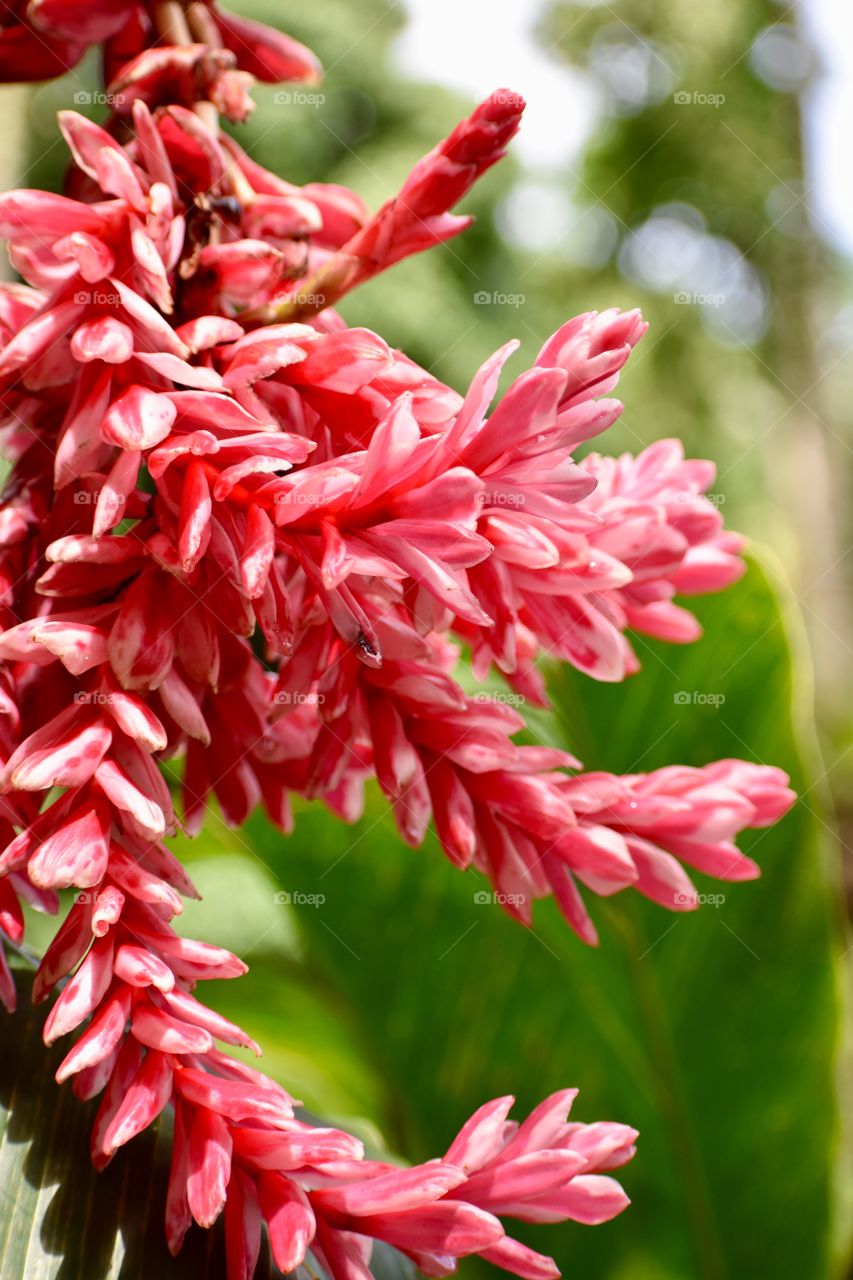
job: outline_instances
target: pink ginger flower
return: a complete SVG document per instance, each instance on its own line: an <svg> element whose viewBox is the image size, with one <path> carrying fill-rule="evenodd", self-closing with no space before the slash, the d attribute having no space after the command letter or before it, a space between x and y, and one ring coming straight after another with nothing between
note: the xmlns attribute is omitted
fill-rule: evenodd
<svg viewBox="0 0 853 1280"><path fill-rule="evenodd" d="M631 570L632 580L609 597L599 612L613 619L612 626L622 626L675 643L691 642L702 633L693 615L671 602L674 594L702 594L721 590L741 578L745 567L740 557L745 541L738 535L725 531L719 510L705 494L715 479L713 463L685 459L680 441L668 440L658 442L634 458L628 454L616 459L589 454L581 464L598 482L584 505L603 519L604 527L593 532L589 540L594 547L616 557ZM636 658L627 646L625 671L636 670Z"/></svg>
<svg viewBox="0 0 853 1280"><path fill-rule="evenodd" d="M505 89L495 91L442 142L418 162L398 194L388 202L311 278L294 286L293 299L284 298L266 314L265 319L297 319L335 303L345 294L406 257L446 241L467 228L473 219L451 215L448 211L459 202L479 177L506 153L506 148L518 129L525 104L522 96Z"/></svg>
<svg viewBox="0 0 853 1280"><path fill-rule="evenodd" d="M279 326L241 337L224 322L209 319L183 326L194 347L218 340L216 367L191 365L178 356L151 368L166 381L162 391L129 385L99 421L91 462L108 469L89 534L76 510L70 532L55 538L64 516L61 503L43 529L46 569L36 584L41 597L86 602L54 618L43 610L0 638L0 654L8 660L60 665L79 682L77 703L33 728L7 766L8 785L20 791L95 789L119 808L120 836L159 838L176 828L170 799L149 761L150 753L179 751L189 739L186 816L198 822L212 783L231 821L241 822L262 798L281 825L288 825L286 787L330 797L332 806L349 815L364 769L372 766L395 803L406 839L418 843L433 810L440 825L453 810L449 795L431 796L426 774L436 765L435 787L453 762L469 819L466 849L445 838L451 857L489 872L520 918L529 920L531 900L554 889L566 910L568 883L550 847L577 820L554 776L533 777L544 769L576 764L569 755L518 749L510 740L521 720L506 709L475 710L443 676L437 685L431 666L412 667L400 705L393 654L419 658L417 633L437 632L454 621L485 630L494 601L475 597L467 572L514 543L529 551L531 538L576 526L585 546L604 522L580 508L594 481L570 459L575 437L599 421L599 403L583 399L592 389L610 385L631 344L595 351L583 373L573 367L575 404L566 404L567 371L541 367L515 384L491 419L481 416L490 393L484 378L446 429L424 436L408 391L396 399L364 448L312 464L310 456L323 439L313 409L295 414L303 386L346 396L395 366L382 340L363 331ZM326 618L344 645L327 710L299 746L269 727L273 683L244 644L258 624L281 663L284 683L294 681L294 596ZM593 885L619 886L649 887L629 854L599 848L600 874L583 867ZM523 523L495 532L500 494L529 498ZM155 509L132 487L143 457L158 490ZM555 601L578 582L545 558ZM527 464L531 452L537 469L547 457L555 480L543 494ZM132 511L139 517L132 533L103 539L103 534ZM384 717L399 726L402 766L384 732ZM630 582L631 571L613 559L611 586ZM318 668L296 667L304 691L316 684ZM297 431L270 430L268 418L286 415ZM488 796L492 787L508 799L496 818ZM7 368L18 361L14 338L2 359ZM286 758L288 785L270 777ZM224 731L230 720L247 725L245 736ZM401 605L405 610L390 633L386 624ZM623 332L636 334L638 320L629 316Z"/></svg>
<svg viewBox="0 0 853 1280"><path fill-rule="evenodd" d="M445 1272L458 1258L477 1251L520 1275L554 1267L505 1237L502 1215L532 1220L604 1220L628 1203L615 1184L601 1185L596 1172L631 1155L633 1131L611 1125L607 1136L595 1126L522 1125L519 1139L491 1158L502 1163L500 1183L467 1152L476 1150L486 1166L482 1141L456 1144L446 1159L405 1171L363 1160L360 1144L346 1132L307 1125L294 1115L295 1102L278 1084L220 1051L216 1042L259 1050L246 1033L202 1004L192 992L200 980L237 977L247 966L226 950L176 935L170 923L195 888L159 837L175 824L168 792L141 747L156 751L166 736L143 698L114 684L111 692L82 698L8 752L3 775L9 842L0 855L0 926L14 942L22 932L16 891L55 911L57 888L83 887L37 971L33 997L40 1001L62 986L45 1025L46 1042L77 1036L56 1073L82 1100L101 1095L90 1151L98 1169L171 1104L176 1114L172 1166L166 1208L166 1234L175 1253L192 1221L207 1227L224 1211L231 1278L253 1275L263 1220L267 1223L274 1258L285 1273L301 1264L309 1247L338 1280L358 1269L366 1276L372 1240L384 1240L425 1266ZM76 667L92 661L91 638L81 624L60 622L57 654ZM51 688L40 676L38 691L51 705L62 680ZM40 802L56 786L63 793L44 808ZM36 653L48 640L25 632ZM29 796L39 800L39 810L23 808ZM50 659L40 670L59 675Z"/></svg>
<svg viewBox="0 0 853 1280"><path fill-rule="evenodd" d="M516 919L529 925L535 899L553 895L569 924L585 942L595 945L597 937L577 885L607 897L630 886L670 910L692 910L700 898L681 863L722 880L740 881L760 874L757 865L738 851L734 841L743 830L770 826L786 812L795 798L783 771L740 761L724 761L698 769L678 766L626 778L596 773L567 776L562 770L582 767L569 753L549 748L516 745L512 739L524 724L515 708L485 695L468 697L450 677L453 650L424 642L400 618L389 636L385 617L380 633L385 659L380 667L368 667L346 652L339 640L318 651L318 636L306 637L307 651L320 652L328 674L317 681L312 705L299 707L297 718L302 733L309 718L315 721L309 758L295 769L292 757L286 763L292 788L311 795L354 791L365 772L365 744L370 744L373 771L392 806L401 836L414 847L421 843L432 820L446 856L461 869L473 866L492 880L498 902ZM296 672L285 662L279 683L280 726L290 719ZM291 660L299 671L305 650L299 647Z"/></svg>
<svg viewBox="0 0 853 1280"><path fill-rule="evenodd" d="M252 1046L243 1032L203 1007L190 992L200 978L239 976L245 966L221 949L176 937L167 922L193 887L160 840L176 828L171 797L151 759L191 735L202 744L211 738L197 679L217 688L214 703L224 722L216 743L229 741L235 710L255 688L258 712L265 712L272 689L243 643L218 620L233 613L231 598L214 608L215 626L206 630L197 595L173 609L156 610L190 573L197 590L208 550L196 514L214 503L177 503L163 485L157 523L132 483L142 454L149 458L152 476L167 481L172 458L206 456L186 449L185 437L118 442L107 415L110 493L134 500L118 510L137 514L133 535L94 536L82 530L99 511L70 499L87 492L78 476L40 524L14 522L12 548L25 536L48 567L37 583L43 603L32 617L7 629L1 641L4 661L25 681L28 669L39 677L2 775L9 802L34 806L10 811L9 840L0 858L4 893L12 898L1 924L13 942L21 936L16 889L55 909L55 890L73 885L83 890L43 960L35 984L39 999L68 977L44 1028L47 1041L84 1029L58 1070L82 1098L102 1095L92 1137L92 1157L99 1168L171 1103L177 1109L176 1138L167 1214L169 1246L176 1250L191 1220L207 1226L225 1210L233 1276L253 1271L261 1219L267 1222L275 1258L285 1270L300 1264L310 1245L335 1276L367 1264L372 1239L383 1239L426 1264L431 1257L446 1271L449 1261L469 1253L499 1249L505 1231L496 1213L466 1198L464 1172L427 1166L413 1175L361 1164L359 1145L345 1133L312 1129L294 1119L292 1102L276 1085L221 1054L215 1042ZM250 480L259 464L251 446L235 455L226 439L215 443ZM561 1179L548 1178L548 1191L562 1191L590 1162L559 1158ZM533 1263L516 1245L493 1259L526 1274ZM516 1195L529 1211L537 1196L522 1180ZM242 425L258 426L235 400L232 412ZM259 740L265 735L263 713L248 724ZM173 632L175 615L193 618L186 631ZM291 452L303 438L280 435L279 442ZM129 483L123 476L128 454L134 466ZM226 474L226 501L238 478ZM245 607L233 620L237 632L244 626ZM172 530L174 553L166 554L167 528ZM278 450L272 454L278 471L287 461ZM321 360L314 374L321 386L326 366ZM309 346L327 341L311 330ZM243 597L252 598L242 567ZM60 798L43 803L55 787Z"/></svg>
<svg viewBox="0 0 853 1280"><path fill-rule="evenodd" d="M241 200L218 194L230 165L242 166L244 157L213 133L192 113L178 108L155 117L140 100L133 107L134 143L122 149L107 132L73 111L60 112L60 126L74 158L77 185L84 184L85 202L36 191L14 191L0 197L0 230L9 243L10 258L27 282L42 293L33 296L33 321L3 355L2 374L31 366L50 350L50 385L57 385L64 368L77 374L68 352L80 363L103 362L122 367L139 351L155 373L168 364L168 372L188 378L183 385L217 389L221 384L214 372L192 371L154 355L188 358L239 335L243 330L223 323L223 314L274 296L283 279L312 261L304 239L316 235L321 256L365 217L360 204L340 188L317 183L304 191L277 181L246 161ZM174 336L162 315L173 315L178 289L188 337ZM33 386L42 370L26 375ZM192 250L184 255L187 237Z"/></svg>
<svg viewBox="0 0 853 1280"><path fill-rule="evenodd" d="M168 1246L176 1254L192 1221L208 1228L224 1210L230 1279L253 1276L265 1220L275 1261L285 1274L302 1264L309 1247L337 1280L352 1275L353 1265L366 1277L372 1241L384 1239L424 1267L446 1273L460 1257L477 1252L516 1274L530 1275L533 1264L556 1275L555 1267L506 1237L501 1216L544 1221L604 1221L628 1204L620 1187L596 1172L625 1162L633 1153L634 1131L618 1125L563 1125L552 1114L566 1111L572 1092L549 1101L545 1125L539 1108L511 1139L512 1126L503 1126L503 1150L491 1122L475 1116L479 1130L492 1130L490 1143L467 1127L446 1157L408 1170L364 1160L360 1142L343 1131L310 1125L296 1118L294 1100L274 1081L217 1049L217 1042L260 1050L239 1027L203 1006L191 992L201 979L238 977L247 967L228 951L175 935L169 922L194 887L165 847L149 840L118 840L103 806L68 808L63 826L37 820L2 852L3 890L12 893L20 866L41 883L62 888L72 876L93 886L79 896L38 968L33 998L43 1001L62 978L69 976L44 1025L47 1044L77 1031L77 1040L57 1069L57 1082L69 1081L81 1100L102 1095L92 1131L91 1156L99 1170L171 1102L175 1111L174 1145L165 1214ZM1 899L0 922L9 933L8 913ZM511 1098L497 1103L505 1117ZM8 769L21 768L13 753Z"/></svg>
<svg viewBox="0 0 853 1280"><path fill-rule="evenodd" d="M466 423L463 434L448 432L448 448L461 446L460 461L487 460L480 531L493 545L496 553L471 573L475 591L483 601L498 602L492 629L474 629L462 618L456 628L473 647L475 670L482 679L493 662L526 697L545 703L544 689L532 663L541 648L600 680L619 681L639 667L624 630L630 628L679 643L697 639L700 629L691 615L671 602L674 595L720 590L741 576L743 539L723 531L719 510L703 495L715 476L711 463L685 460L677 442L661 442L634 459L627 454L617 463L592 454L580 463L580 470L597 482L583 493L560 484L574 447L611 426L623 408L619 401L597 397L615 387L619 372L646 328L638 313L607 312L579 317L563 326L544 346L533 369L516 380L489 419L485 417L508 347L480 370L459 418ZM517 425L526 419L530 435L527 440Z"/></svg>
<svg viewBox="0 0 853 1280"><path fill-rule="evenodd" d="M515 744L523 720L511 707L466 696L454 680L452 632L471 643L480 676L494 663L528 697L543 694L533 661L545 649L606 680L634 670L627 627L682 641L695 633L673 594L720 588L737 575L739 545L704 495L713 473L665 442L635 459L574 461L572 450L613 423L622 406L607 396L645 326L637 312L590 314L565 324L489 413L509 345L487 362L463 399L369 331L349 328L327 306L395 261L458 233L468 222L449 212L512 139L524 103L506 90L494 94L415 167L398 196L371 218L355 193L320 183L299 189L264 171L218 128L216 109L236 120L247 115L249 79L313 78L314 57L286 37L222 13L217 6L36 0L13 5L0 30L0 74L25 79L52 74L100 43L117 117L106 130L68 111L60 123L73 158L66 197L30 190L0 196L0 230L23 284L0 289L0 432L12 466L0 517L0 936L14 946L23 938L22 900L56 913L63 888L79 893L37 969L35 999L57 992L44 1037L76 1037L57 1073L82 1098L101 1097L91 1142L97 1167L172 1105L176 1130L165 1220L169 1247L177 1252L192 1220L205 1227L224 1214L230 1280L252 1277L264 1221L278 1268L290 1273L312 1252L337 1280L367 1280L372 1242L383 1239L438 1276L472 1252L530 1280L555 1276L555 1264L508 1236L502 1220L605 1222L628 1202L608 1172L632 1157L635 1132L620 1125L566 1123L571 1093L556 1094L516 1127L502 1098L475 1113L443 1159L405 1170L367 1159L351 1134L303 1123L285 1089L218 1047L258 1047L194 995L199 981L240 976L246 966L228 951L176 935L171 923L195 888L165 842L179 823L159 762L183 757L183 819L196 830L212 795L235 825L260 804L288 831L291 793L318 798L345 821L358 817L364 778L376 775L407 842L419 844L431 819L449 859L490 876L510 914L529 922L534 899L553 893L572 927L589 943L596 938L577 886L608 895L630 885L674 910L697 905L683 863L724 879L746 879L758 870L733 844L741 829L776 821L793 799L780 771L735 761L624 778L584 773L569 753ZM0 999L11 1009L15 987L2 957Z"/></svg>
<svg viewBox="0 0 853 1280"><path fill-rule="evenodd" d="M506 1120L514 1098L500 1098L481 1107L465 1125L444 1158L469 1174L466 1190L467 1198L482 1208L528 1222L553 1222L566 1218L592 1225L610 1220L626 1207L626 1196L620 1184L606 1174L630 1161L635 1152L636 1130L620 1124L581 1125L567 1122L566 1116L578 1091L565 1089L544 1100L521 1125ZM483 1258L529 1280L547 1280L560 1274L553 1261L506 1235L498 1243L482 1251ZM422 1259L418 1263L427 1274L435 1274ZM577 1169L568 1182L563 1179L572 1165Z"/></svg>
<svg viewBox="0 0 853 1280"><path fill-rule="evenodd" d="M744 829L770 827L788 811L796 797L783 770L738 760L724 760L699 768L672 766L644 774L619 777L602 773L583 774L559 782L559 790L576 815L577 823L544 858L562 911L583 940L596 943L595 931L577 890L576 880L605 896L624 887L623 870L631 862L634 873L631 883L640 893L672 911L696 910L701 898L681 863L723 881L738 882L760 876L760 868L733 843Z"/></svg>
<svg viewBox="0 0 853 1280"><path fill-rule="evenodd" d="M142 53L163 36L176 45L185 37L198 39L200 46L227 50L235 65L252 77L266 82L317 80L321 71L315 56L296 40L268 26L225 12L208 0L201 0L185 18L182 6L146 0L143 4L127 0L14 0L3 20L0 35L0 79L7 82L45 79L64 74L79 62L91 45L103 45L106 67L113 68Z"/></svg>

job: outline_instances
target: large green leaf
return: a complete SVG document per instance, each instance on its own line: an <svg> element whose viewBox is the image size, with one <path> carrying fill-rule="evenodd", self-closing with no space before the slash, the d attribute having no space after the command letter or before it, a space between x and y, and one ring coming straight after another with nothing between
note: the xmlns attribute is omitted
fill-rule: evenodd
<svg viewBox="0 0 853 1280"><path fill-rule="evenodd" d="M629 771L680 761L698 764L729 754L780 764L790 771L803 800L778 827L744 841L765 869L760 882L735 886L699 885L726 900L688 916L674 916L629 894L592 905L603 936L600 951L589 951L571 935L550 904L541 904L529 933L477 899L480 881L452 870L433 847L414 853L402 847L382 809L375 806L355 829L345 829L314 808L299 814L296 836L285 840L258 820L249 829L257 853L277 871L282 891L324 896L322 904L290 907L305 947L309 972L334 985L347 1007L336 1046L344 1073L354 1010L370 1034L362 1043L386 1085L393 1113L368 1112L412 1159L440 1153L468 1112L488 1097L512 1090L523 1109L562 1084L579 1084L578 1117L626 1119L642 1130L639 1156L622 1174L635 1205L615 1223L594 1230L572 1225L524 1234L554 1254L567 1274L606 1280L803 1280L830 1275L829 1241L838 1125L833 1076L839 1018L829 833L809 717L807 662L792 635L793 606L754 564L743 584L699 609L707 632L701 644L682 649L641 644L644 672L623 687L598 686L569 670L556 673L553 686L562 738L590 767ZM287 995L279 1000L284 1035L288 1027Z"/></svg>
<svg viewBox="0 0 853 1280"><path fill-rule="evenodd" d="M162 1219L170 1146L169 1126L165 1122L119 1153L104 1174L97 1175L88 1160L89 1134L96 1104L80 1104L66 1085L60 1090L51 1077L63 1055L62 1048L46 1050L40 1038L44 1012L28 1007L29 974L16 974L22 1008L7 1025L0 1065L0 1275L5 1280L126 1280L143 1276L225 1280L221 1233L192 1230L179 1261L171 1260L166 1247Z"/></svg>

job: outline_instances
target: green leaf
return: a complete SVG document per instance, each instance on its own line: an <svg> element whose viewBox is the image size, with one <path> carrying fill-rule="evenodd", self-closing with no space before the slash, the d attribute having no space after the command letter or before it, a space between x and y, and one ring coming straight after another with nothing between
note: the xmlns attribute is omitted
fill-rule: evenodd
<svg viewBox="0 0 853 1280"><path fill-rule="evenodd" d="M203 938L233 951L250 966L250 974L242 979L205 983L200 996L226 1016L244 1027L263 1048L262 1069L281 1082L313 1112L322 1113L325 1120L351 1129L376 1149L384 1146L381 1133L389 1113L385 1080L365 1051L363 1030L342 997L307 958L298 925L299 912L319 909L294 882L284 891L262 859L244 856L250 847L242 833L228 830L214 814L198 839L172 842L203 898L187 904L174 926L185 935Z"/></svg>
<svg viewBox="0 0 853 1280"><path fill-rule="evenodd" d="M67 1084L59 1089L52 1076L65 1051L61 1046L47 1051L40 1037L45 1013L29 1006L30 975L17 973L20 1009L7 1026L0 1070L0 1276L25 1280L126 1280L131 1276L156 1276L168 1280L225 1280L222 1233L191 1230L179 1260L169 1258L163 1228L163 1209L171 1140L168 1123L159 1125L119 1152L105 1172L97 1175L88 1159L89 1135L97 1103L80 1104Z"/></svg>
<svg viewBox="0 0 853 1280"><path fill-rule="evenodd" d="M629 893L591 904L603 938L600 950L588 950L572 936L551 904L540 904L529 933L475 898L483 882L450 868L433 846L414 853L402 846L380 804L354 829L344 829L314 807L299 813L296 835L285 840L259 820L249 826L256 850L284 885L325 897L322 906L294 910L310 970L334 985L370 1033L365 1047L394 1104L388 1138L412 1160L440 1154L471 1111L488 1097L515 1091L522 1111L559 1086L579 1084L578 1119L623 1119L641 1129L640 1154L620 1175L635 1204L614 1223L594 1229L577 1226L519 1230L525 1239L553 1254L566 1274L608 1280L755 1280L827 1276L838 1119L832 1070L839 1025L838 976L833 959L835 919L828 866L829 839L808 703L808 672L790 600L753 564L746 580L722 597L701 603L704 641L684 649L639 643L645 670L623 687L600 686L567 669L553 679L560 739L591 767L627 771L736 755L788 768L803 799L777 828L748 835L743 844L765 869L761 881L734 886L700 882L700 891L726 895L722 905L675 917ZM346 1036L338 1043L345 1071Z"/></svg>

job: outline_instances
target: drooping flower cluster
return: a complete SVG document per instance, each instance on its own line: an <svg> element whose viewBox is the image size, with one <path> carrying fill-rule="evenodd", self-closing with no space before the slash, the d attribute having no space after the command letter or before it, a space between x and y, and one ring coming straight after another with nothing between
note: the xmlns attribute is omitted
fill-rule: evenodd
<svg viewBox="0 0 853 1280"><path fill-rule="evenodd" d="M579 936L596 941L578 886L602 895L630 887L676 911L699 902L683 864L730 881L758 873L733 843L743 828L772 824L793 800L781 771L736 760L627 777L585 773L567 752L515 743L523 718L504 700L467 694L453 676L460 643L470 646L476 677L501 672L523 699L546 701L537 656L555 654L597 679L619 680L636 669L629 629L680 642L696 638L696 622L672 597L723 588L741 573L740 547L706 494L714 472L667 441L634 458L573 460L573 450L613 424L622 406L607 396L645 327L637 313L595 312L566 323L494 405L510 344L485 364L463 398L369 331L350 328L328 307L344 293L404 257L456 234L467 222L448 211L508 145L523 106L516 94L496 92L416 167L397 198L371 217L353 192L319 183L300 189L262 170L219 130L216 111L243 118L250 78L314 77L317 64L296 42L202 4L32 1L4 21L0 54L8 78L40 78L102 43L116 118L102 128L70 111L59 118L73 161L65 196L22 190L0 197L0 230L22 283L0 292L0 431L12 467L0 515L1 932L14 944L23 938L22 899L55 912L62 888L79 893L37 971L36 999L61 989L45 1025L46 1040L78 1034L57 1075L85 1098L102 1095L91 1151L98 1167L172 1103L176 1137L166 1216L169 1247L177 1250L192 1219L206 1227L224 1210L231 1277L251 1277L265 1220L278 1267L289 1272L311 1251L338 1280L368 1276L371 1240L387 1240L437 1276L472 1252L532 1280L556 1274L553 1264L507 1236L501 1220L603 1222L627 1202L606 1172L631 1158L635 1133L620 1124L566 1124L570 1094L555 1095L516 1128L503 1098L478 1111L443 1158L406 1171L365 1159L355 1138L300 1122L284 1089L215 1045L257 1046L192 994L199 980L239 976L246 966L222 949L178 937L170 925L193 886L165 842L179 824L158 760L183 759L182 823L197 830L211 798L235 825L260 804L286 832L292 794L318 798L347 821L358 817L365 778L376 776L407 842L420 844L431 820L450 861L489 875L509 912L529 922L533 900L551 894ZM12 975L4 967L0 995L13 1007Z"/></svg>

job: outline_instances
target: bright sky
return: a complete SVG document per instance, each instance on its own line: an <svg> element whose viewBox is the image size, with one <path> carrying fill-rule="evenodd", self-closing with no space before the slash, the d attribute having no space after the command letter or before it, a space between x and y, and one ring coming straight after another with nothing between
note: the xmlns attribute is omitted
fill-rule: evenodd
<svg viewBox="0 0 853 1280"><path fill-rule="evenodd" d="M808 97L806 123L808 185L812 186L811 199L822 222L832 230L839 242L849 253L853 255L853 166L850 161L851 141L850 136L853 117L853 9L848 0L805 0L801 7L804 24L818 47L822 64L819 82Z"/></svg>
<svg viewBox="0 0 853 1280"><path fill-rule="evenodd" d="M495 88L506 87L523 93L528 103L522 131L515 146L519 155L532 167L554 167L571 160L583 142L592 121L594 103L582 80L561 62L547 56L532 29L541 4L534 0L403 0L412 18L396 50L404 67L414 75L439 82L482 98Z"/></svg>
<svg viewBox="0 0 853 1280"><path fill-rule="evenodd" d="M581 79L544 50L534 37L533 28L542 0L404 0L412 19L398 46L397 54L404 67L420 77L432 79L480 97L503 85L523 92L529 104L515 152L533 169L555 169L572 162L596 116L595 100ZM801 17L818 48L822 69L820 84L808 96L806 126L810 196L822 230L831 232L840 245L853 255L853 166L850 162L850 125L853 118L853 6L849 0L801 0ZM792 8L780 4L780 21L792 22Z"/></svg>

